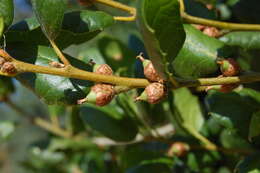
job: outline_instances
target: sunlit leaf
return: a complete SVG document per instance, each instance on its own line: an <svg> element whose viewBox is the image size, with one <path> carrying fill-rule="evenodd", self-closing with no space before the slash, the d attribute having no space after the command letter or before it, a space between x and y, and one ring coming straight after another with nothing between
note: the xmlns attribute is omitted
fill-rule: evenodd
<svg viewBox="0 0 260 173"><path fill-rule="evenodd" d="M37 18L41 26L42 30L46 36L47 37L52 40L53 40L56 38L60 31L62 23L64 13L66 9L67 1L68 0L32 0L32 5Z"/></svg>
<svg viewBox="0 0 260 173"><path fill-rule="evenodd" d="M176 57L184 42L185 38L185 34L180 15L179 6L179 2L176 0L141 0L140 3L140 14L139 12L140 29L142 33L146 49L147 49L150 58L157 71L162 77L166 79L169 74L169 66Z"/></svg>

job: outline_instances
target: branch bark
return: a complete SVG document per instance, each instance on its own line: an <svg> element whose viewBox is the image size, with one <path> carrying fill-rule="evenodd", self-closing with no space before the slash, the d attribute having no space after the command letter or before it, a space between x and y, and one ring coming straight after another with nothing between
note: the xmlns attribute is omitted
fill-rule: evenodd
<svg viewBox="0 0 260 173"><path fill-rule="evenodd" d="M114 19L120 21L134 21L136 18L136 9L132 7L122 4L122 3L111 0L93 0L93 2L98 3L104 4L120 10L128 12L131 16L115 16Z"/></svg>
<svg viewBox="0 0 260 173"><path fill-rule="evenodd" d="M151 83L146 79L138 78L132 78L115 76L103 75L90 72L79 69L69 65L62 68L58 68L43 66L36 65L23 62L15 59L2 49L0 49L0 57L4 58L7 62L11 62L14 65L16 72L15 74L11 73L5 73L0 71L0 75L10 76L14 76L21 73L28 72L56 75L65 77L91 81L96 82L100 82L107 83L119 86L118 89L118 93L127 91L134 88L144 88ZM253 73L244 74L240 76L229 77L225 77L219 78L220 77L206 78L202 78L191 80L177 79L179 86L174 88L187 87L209 86L214 85L230 84L239 83L248 83L260 81L260 73L255 73L251 72Z"/></svg>
<svg viewBox="0 0 260 173"><path fill-rule="evenodd" d="M193 16L190 15L185 12L185 5L183 0L179 0L180 6L180 10L182 18L188 23L198 24L202 25L211 26L219 28L233 30L250 31L260 31L260 25L256 24L244 24L236 23L224 22L220 21L212 20L207 19Z"/></svg>

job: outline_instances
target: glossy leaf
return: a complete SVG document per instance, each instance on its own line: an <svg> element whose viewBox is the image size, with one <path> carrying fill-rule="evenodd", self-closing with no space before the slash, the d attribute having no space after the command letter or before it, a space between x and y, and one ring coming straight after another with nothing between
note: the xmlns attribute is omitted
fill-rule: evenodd
<svg viewBox="0 0 260 173"><path fill-rule="evenodd" d="M65 14L60 33L55 41L60 48L65 48L73 44L79 44L87 41L91 39L97 35L107 27L114 23L113 17L103 12L82 10L83 11L76 11ZM7 44L12 44L16 42L23 42L32 44L49 45L48 41L42 32L39 24L36 18L32 17L33 18L28 18L12 26L6 35L7 40Z"/></svg>
<svg viewBox="0 0 260 173"><path fill-rule="evenodd" d="M252 115L252 116L249 129L249 139L253 139L251 138L256 137L260 135L260 111L257 112Z"/></svg>
<svg viewBox="0 0 260 173"><path fill-rule="evenodd" d="M184 42L185 38L185 34L182 23L180 15L179 6L179 2L176 0L142 0L140 7L140 14L139 18L140 24L140 29L142 33L146 49L147 49L150 58L152 62L160 76L166 79L168 75L169 67L168 65L172 62L178 53L182 46Z"/></svg>
<svg viewBox="0 0 260 173"><path fill-rule="evenodd" d="M215 74L218 70L218 66L216 63L216 59L219 57L229 57L233 50L228 49L224 44L224 43L214 38L209 37L204 34L190 25L184 25L186 34L186 39L183 47L173 62L174 74L180 77L187 78L196 78L209 76Z"/></svg>
<svg viewBox="0 0 260 173"><path fill-rule="evenodd" d="M41 25L42 30L48 39L53 40L56 38L60 31L63 19L63 16L66 9L67 4L67 0L32 0L32 5L35 13L38 20Z"/></svg>
<svg viewBox="0 0 260 173"><path fill-rule="evenodd" d="M235 173L260 173L260 153L258 152L259 153L254 153L254 154L247 157L246 158L239 162L235 169Z"/></svg>
<svg viewBox="0 0 260 173"><path fill-rule="evenodd" d="M91 83L87 81L73 79L52 75L43 74L35 73L26 73L19 75L17 79L34 91L42 100L48 104L76 104L77 100L85 97L89 90ZM20 60L38 65L49 66L49 63L54 61L59 62L58 58L53 49L43 46L39 46L37 47L28 45L28 46L22 44L17 44L13 46L16 48L8 47L7 49L10 54L14 57L18 57ZM72 57L66 56L73 65L84 70L90 71L90 67L85 63Z"/></svg>
<svg viewBox="0 0 260 173"><path fill-rule="evenodd" d="M232 32L225 35L219 38L220 40L224 42L228 45L234 46L238 46L248 50L256 49L260 49L260 32L256 32L250 31L252 32L248 32L244 31L246 32Z"/></svg>
<svg viewBox="0 0 260 173"><path fill-rule="evenodd" d="M259 95L256 94L253 96L248 93L257 93L256 91L248 89L243 89L243 90L235 92L229 93L225 93L213 92L209 93L207 97L206 96L206 101L210 113L213 117L215 119L223 126L229 129L233 129L233 130L237 131L238 134L247 139L248 139L249 131L249 126L251 118L254 112L258 110L260 101L259 103L254 97L256 97L260 98ZM243 125L241 125L241 122L243 122Z"/></svg>
<svg viewBox="0 0 260 173"><path fill-rule="evenodd" d="M97 47L99 46L96 44L89 44L85 46L84 47L79 53L77 57L85 62L89 62L91 60L95 60L93 61L97 64L102 64L106 63L103 56Z"/></svg>
<svg viewBox="0 0 260 173"><path fill-rule="evenodd" d="M138 131L138 130L136 126L131 119L117 110L115 106L110 105L105 107L100 107L86 104L80 108L80 115L86 125L90 126L91 128L104 135L114 140L119 141L130 141L134 139Z"/></svg>
<svg viewBox="0 0 260 173"><path fill-rule="evenodd" d="M14 9L13 0L1 0L0 3L0 16L3 17L4 21L5 29L6 29L12 24L14 16Z"/></svg>
<svg viewBox="0 0 260 173"><path fill-rule="evenodd" d="M198 98L196 96L192 95L190 91L186 88L179 88L181 89L174 90L173 95L174 93L174 98L173 105L174 103L173 109L175 112L176 119L178 119L178 120L182 125L183 126L190 131L199 131L201 128L204 122L204 118L201 110Z"/></svg>

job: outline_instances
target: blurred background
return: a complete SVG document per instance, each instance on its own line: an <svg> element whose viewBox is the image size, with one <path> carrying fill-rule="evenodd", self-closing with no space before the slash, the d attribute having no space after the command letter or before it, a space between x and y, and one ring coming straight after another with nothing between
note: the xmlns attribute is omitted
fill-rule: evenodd
<svg viewBox="0 0 260 173"><path fill-rule="evenodd" d="M7 88L14 91L5 102L0 102L0 172L7 173L14 173L43 172L47 173L52 172L69 172L64 167L78 163L82 163L81 168L87 170L91 173L112 172L119 172L115 167L113 154L114 148L109 148L109 152L104 152L102 149L93 147L94 150L81 152L82 148L89 145L88 143L84 144L71 143L65 140L56 139L50 134L41 128L32 123L33 117L41 117L45 119L52 117L53 109L59 109L59 111L55 111L54 121L59 120L62 126L66 125L67 120L65 115L71 111L71 107L66 108L49 106L42 102L32 91L20 84L17 80L13 79L14 88ZM142 52L146 55L143 45L141 41L141 37L135 22L117 22L117 23L100 34L100 35L88 42L80 45L72 45L64 50L67 54L85 61L92 59L97 63L107 63L117 68L117 73L123 76L132 76L143 77L143 74L140 62L135 61L135 56ZM235 22L260 23L260 17L252 14L259 14L259 8L250 9L251 13L247 13L246 0L185 0L186 6L186 10L191 14L195 16L202 14L203 17ZM164 124L168 121L164 116L167 112L162 113L165 107L163 103L156 106L140 103L139 107L142 115L142 109L146 109L147 114L151 120L151 125L157 126ZM15 4L15 15L14 24L33 15L29 0L14 0ZM87 8L103 10L113 15L124 15L126 14L103 5L99 5L92 7L81 7L75 0L70 0L70 10ZM226 167L221 168L220 164L228 161L220 159L220 154L210 153L205 163L220 161L215 165L219 169L221 173L231 173ZM198 7L193 5L194 2L208 3L214 5L217 10L209 13L206 11L204 15L199 5ZM132 147L132 149L140 153L139 158L145 149L150 150L151 148L159 150L166 147L154 144L142 146L142 149ZM242 62L247 66L250 60L250 68L255 71L260 70L257 65L259 60L249 58ZM135 157L129 152L121 158L125 168L130 165L132 166L136 164L133 160L131 163L125 160ZM50 144L50 142L51 137L56 140L52 147L59 148L57 152L50 152L43 149ZM104 60L103 55L113 59L122 59L124 56L124 63L118 64L113 61L109 62ZM120 0L120 2L132 6L136 6L136 0ZM206 93L196 93L202 103ZM259 89L259 83L249 84L248 87ZM251 51L250 56L258 56L260 51ZM70 157L71 151L76 150L79 154ZM75 168L70 172L77 173L82 173ZM251 0L251 3L259 4L259 0ZM154 152L149 155L144 157L155 157ZM181 168L182 162L178 160L177 162ZM193 162L194 170L199 170ZM0 83L0 84L0 89L5 85ZM67 152L58 152L63 149ZM235 164L230 162L231 167ZM158 114L162 115L160 117L156 116ZM65 157L64 153L68 154Z"/></svg>

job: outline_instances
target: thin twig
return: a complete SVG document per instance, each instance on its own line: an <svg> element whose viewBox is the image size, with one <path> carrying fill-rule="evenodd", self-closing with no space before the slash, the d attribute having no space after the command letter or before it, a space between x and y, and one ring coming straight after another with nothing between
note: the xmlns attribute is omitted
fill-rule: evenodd
<svg viewBox="0 0 260 173"><path fill-rule="evenodd" d="M134 21L136 18L136 9L132 7L122 4L122 3L111 0L94 0L93 2L104 4L112 7L115 8L125 11L131 14L131 16L125 16L127 17L121 16L115 16L114 19L120 21Z"/></svg>
<svg viewBox="0 0 260 173"><path fill-rule="evenodd" d="M70 63L64 55L60 50L54 41L49 39L49 41L51 44L53 48L57 55L63 63L65 66L70 65Z"/></svg>
<svg viewBox="0 0 260 173"><path fill-rule="evenodd" d="M70 133L64 129L61 128L41 118L37 117L33 119L33 123L38 126L58 136L62 136L61 137L70 139L72 137Z"/></svg>
<svg viewBox="0 0 260 173"><path fill-rule="evenodd" d="M160 135L164 137L165 138L159 138L152 136L145 136L138 134L134 141L126 142L116 142L110 139L105 137L101 137L93 138L92 141L95 144L101 147L122 146L131 145L142 142L157 141L163 142L169 144L169 145L174 142L168 137L170 137L176 132L171 124L167 124L167 125L157 128L156 130ZM35 125L37 125L42 128L55 135L65 138L78 141L83 139L79 137L81 136L73 136L68 132L66 130L56 126L45 120L41 118L37 117L33 121ZM256 151L253 150L235 149L234 148L230 149L218 147L217 146L213 147L203 146L191 146L189 147L193 150L202 150L215 151L219 151L228 154L232 154L237 153L241 154L248 155ZM22 115L26 115L27 114L24 110L20 108L10 100L7 98L6 100L5 98L5 103L20 114ZM27 118L30 116L26 116Z"/></svg>
<svg viewBox="0 0 260 173"><path fill-rule="evenodd" d="M203 25L216 27L219 28L232 30L249 31L260 31L260 25L254 24L241 24L235 23L223 22L212 20L202 18L189 15L187 13L183 12L184 13L181 13L182 18L187 22L190 23Z"/></svg>
<svg viewBox="0 0 260 173"><path fill-rule="evenodd" d="M196 138L203 143L205 148L209 150L213 150L213 151L217 150L218 146L217 148L217 145L216 145L205 137L195 130L188 130L190 134L191 134Z"/></svg>
<svg viewBox="0 0 260 173"><path fill-rule="evenodd" d="M50 119L51 123L58 127L60 127L59 120L58 116L54 115L50 115Z"/></svg>
<svg viewBox="0 0 260 173"><path fill-rule="evenodd" d="M128 142L117 142L105 137L101 137L93 138L92 141L93 143L97 144L97 145L102 147L117 146L122 146L135 144L137 143L147 141L145 142L152 141L161 140L158 138L153 137L155 136L154 132L153 131L153 136L145 136L138 134L135 139L135 140ZM167 124L167 125L157 128L156 130L160 136L164 136L165 138L171 136L176 132L171 124Z"/></svg>
<svg viewBox="0 0 260 173"><path fill-rule="evenodd" d="M63 68L57 68L46 66L42 66L31 64L16 60L8 54L2 49L0 49L0 56L7 60L12 62L16 68L17 74L27 72L39 73L55 75L61 76L78 79L87 80L97 82L101 82L124 86L135 87L145 87L149 85L149 81L145 79L135 78L120 77L116 76L103 75L90 72L86 71L70 66L66 66ZM14 76L16 74L10 74L2 73L2 75L10 76Z"/></svg>
<svg viewBox="0 0 260 173"><path fill-rule="evenodd" d="M71 66L67 66L63 68L58 68L43 66L35 65L16 60L9 55L2 49L0 49L0 56L13 63L17 71L17 74L21 73L25 72L29 72L47 74L56 75L65 77L78 79L87 80L95 82L101 82L108 83L121 86L121 92L126 91L132 88L143 88L150 84L149 80L138 78L131 78L115 76L111 76L98 74L82 70ZM206 78L202 78L191 80L177 79L178 83L179 83L179 87L192 87L203 86L220 85L225 84L244 83L248 83L260 81L260 73L247 73L249 74L244 74L240 76L229 77L225 77L219 78L220 77ZM17 75L15 74L0 73L0 75L12 76Z"/></svg>
<svg viewBox="0 0 260 173"><path fill-rule="evenodd" d="M187 22L190 23L203 25L216 27L219 28L232 30L255 31L260 31L260 25L256 24L244 24L236 23L224 22L213 20L203 18L192 16L186 13L185 10L185 5L183 0L179 0L180 4L180 10L182 18Z"/></svg>
<svg viewBox="0 0 260 173"><path fill-rule="evenodd" d="M66 138L71 138L71 134L64 129L60 128L60 127L45 120L39 117L35 117L31 115L27 115L30 113L28 113L18 106L11 100L7 97L8 98L4 99L4 103L19 114L26 118L31 122L36 125L58 136L60 136Z"/></svg>
<svg viewBox="0 0 260 173"><path fill-rule="evenodd" d="M250 83L260 81L260 73L257 73L253 72L251 73L246 74L239 76L227 77L223 77L205 78L200 78L196 80L187 80L179 79L179 82L182 87L192 87L203 86L220 85L225 84L246 83Z"/></svg>

